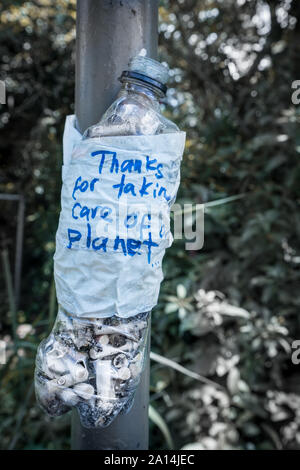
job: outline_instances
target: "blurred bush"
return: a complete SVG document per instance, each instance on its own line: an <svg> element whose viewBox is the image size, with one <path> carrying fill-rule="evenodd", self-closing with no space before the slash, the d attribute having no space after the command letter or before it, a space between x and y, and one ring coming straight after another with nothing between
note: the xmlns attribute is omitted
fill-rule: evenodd
<svg viewBox="0 0 300 470"><path fill-rule="evenodd" d="M300 448L299 375L291 360L291 342L299 337L299 205L300 153L299 108L291 103L292 81L300 79L299 60L300 4L295 0L265 1L223 0L165 0L160 3L160 58L170 65L171 81L164 112L188 133L178 203L208 203L205 218L205 242L202 251L185 251L184 241L176 240L164 260L165 281L162 287L158 306L153 313L151 393L151 447L156 448L265 449ZM32 386L33 365L36 346L51 326L56 312L52 257L59 210L62 130L65 116L73 112L74 72L75 1L3 1L0 8L0 79L6 82L8 102L0 108L1 193L25 194L26 200L26 219L21 302L16 312L9 306L5 286L1 292L1 336L8 344L8 363L0 368L0 432L2 448L56 449L69 447L69 416L51 421L36 407ZM1 203L1 249L8 249L12 266L15 253L14 209ZM234 201L226 202L230 196L241 196Z"/></svg>

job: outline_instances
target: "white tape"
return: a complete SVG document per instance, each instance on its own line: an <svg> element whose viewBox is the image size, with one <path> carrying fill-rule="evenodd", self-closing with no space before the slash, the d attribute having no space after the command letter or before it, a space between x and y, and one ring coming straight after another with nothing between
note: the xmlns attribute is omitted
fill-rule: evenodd
<svg viewBox="0 0 300 470"><path fill-rule="evenodd" d="M90 318L108 317L114 315L128 317L150 310L156 305L162 276L161 264L165 250L172 242L169 224L170 208L175 199L180 179L180 164L184 148L185 132L146 136L103 137L103 138L82 140L79 132L75 128L75 116L67 116L64 138L64 153L62 203L59 225L56 237L55 276L58 303L72 315Z"/></svg>

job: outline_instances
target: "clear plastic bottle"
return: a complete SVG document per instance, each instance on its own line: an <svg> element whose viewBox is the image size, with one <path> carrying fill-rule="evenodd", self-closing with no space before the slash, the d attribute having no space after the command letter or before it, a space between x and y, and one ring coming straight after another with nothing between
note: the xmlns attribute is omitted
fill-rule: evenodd
<svg viewBox="0 0 300 470"><path fill-rule="evenodd" d="M165 95L167 87L166 83L168 79L168 69L160 63L147 57L137 56L130 61L129 70L123 72L120 78L122 86L117 98L104 114L99 122L86 130L83 138L89 138L109 136L144 135L154 135L164 133L179 132L178 126L163 116L160 111L160 101Z"/></svg>
<svg viewBox="0 0 300 470"><path fill-rule="evenodd" d="M143 312L125 319L119 318L114 315L103 319L88 318L79 318L68 312L60 305L57 318L50 336L41 343L37 352L35 379L37 399L44 410L53 416L65 413L73 407L77 407L83 425L87 427L108 426L119 413L128 411L132 403L135 391L138 385L143 368L150 312ZM160 101L165 95L168 76L168 69L157 61L139 56L132 59L128 70L123 72L120 78L122 87L116 100L105 113L99 122L86 130L83 139L88 139L111 136L150 135L179 132L178 127L160 113Z"/></svg>

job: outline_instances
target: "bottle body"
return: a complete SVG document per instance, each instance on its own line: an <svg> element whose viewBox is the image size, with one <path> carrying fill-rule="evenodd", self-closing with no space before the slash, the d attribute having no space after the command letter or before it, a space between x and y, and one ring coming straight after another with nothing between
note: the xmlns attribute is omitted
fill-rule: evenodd
<svg viewBox="0 0 300 470"><path fill-rule="evenodd" d="M97 124L88 128L84 135L85 138L93 138L109 136L146 135L156 135L164 133L179 132L178 126L163 116L160 111L159 99L160 95L143 84L139 83L135 80L127 80L123 85L121 90L116 100L108 109Z"/></svg>
<svg viewBox="0 0 300 470"><path fill-rule="evenodd" d="M146 343L150 320L150 311L140 311L138 306L143 305L144 310L149 310L154 305L152 291L158 294L159 288L150 290L151 284L145 276L145 265L137 271L147 287L151 302L145 303L145 295L135 306L137 310L126 318L121 318L113 311L101 318L85 318L88 311L85 304L81 303L77 316L64 305L60 305L55 325L50 335L39 346L36 361L35 382L37 399L44 410L52 416L60 415L68 411L73 407L77 408L83 425L87 427L108 426L120 412L127 412L132 405L134 394L139 382L145 360ZM82 142L87 139L84 154L93 155L86 150L90 143L90 139L115 136L147 136L180 132L178 127L160 113L160 100L164 95L164 82L166 73L160 65L150 59L136 58L134 64L134 70L122 79L122 88L116 100L108 109L97 124L86 130ZM144 241L140 232L137 240L129 239L131 244L127 254L139 257L140 253L135 253L132 245L134 241L135 250L145 244L151 254L151 245L159 247L150 238ZM64 244L62 251L63 268L76 265L76 252L66 250L72 259L67 261ZM97 192L90 185L90 193L99 200L94 201L98 208L105 204L106 194ZM138 174L143 165L149 167L149 173L156 171L146 159L150 159L142 154ZM87 193L80 176L76 175L76 183L80 181L78 192ZM74 205L78 193L70 192L67 204ZM159 169L163 165L157 163L155 182L158 187L161 176ZM119 183L111 187L120 186L120 175L115 175L112 169L109 174L116 178L110 184ZM64 289L70 299L79 288L77 283L76 288ZM146 189L140 189L140 194L148 194L147 188L155 183L143 183ZM97 297L94 292L83 293L97 303ZM89 272L84 274L83 282L88 281L93 267L89 265ZM114 281L109 284L117 289L113 283L121 280L114 274ZM162 188L161 197L167 197L166 188ZM101 176L90 180L100 184ZM100 250L99 237L98 244L94 246L94 250ZM144 69L149 71L150 77L143 74ZM169 145L163 154L169 156ZM174 173L174 167L168 169L168 174ZM73 164L76 153L74 149L72 157ZM88 235L86 244L92 245ZM57 250L56 252L56 269L58 269ZM111 258L111 264L116 263L116 258ZM163 202L169 207L169 198ZM72 212L75 220L79 215ZM179 180L175 176L174 185ZM86 174L84 168L80 175ZM87 219L87 227L91 228ZM126 287L126 279L122 285ZM159 190L154 189L159 196ZM130 288L126 294L130 295Z"/></svg>

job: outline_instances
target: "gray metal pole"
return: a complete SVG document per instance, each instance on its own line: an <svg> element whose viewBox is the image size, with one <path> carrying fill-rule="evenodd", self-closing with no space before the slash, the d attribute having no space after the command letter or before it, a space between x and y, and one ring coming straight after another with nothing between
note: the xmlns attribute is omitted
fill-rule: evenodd
<svg viewBox="0 0 300 470"><path fill-rule="evenodd" d="M75 103L78 129L82 131L99 120L101 116L115 98L120 88L118 78L123 70L126 70L130 58L138 54L142 48L146 50L149 57L156 58L157 54L158 32L158 0L77 0L77 36L76 81Z"/></svg>
<svg viewBox="0 0 300 470"><path fill-rule="evenodd" d="M158 0L77 0L77 33L75 105L78 129L82 132L88 127L98 121L103 113L113 101L120 88L118 78L123 70L127 68L130 58L138 54L144 48L148 57L156 58L157 54L158 30ZM72 449L83 450L142 450L148 448L148 414L149 392L149 360L150 338L149 334L146 365L135 398L133 407L127 415L119 415L109 427L102 429L87 429L81 425L77 413L73 412L72 425Z"/></svg>

